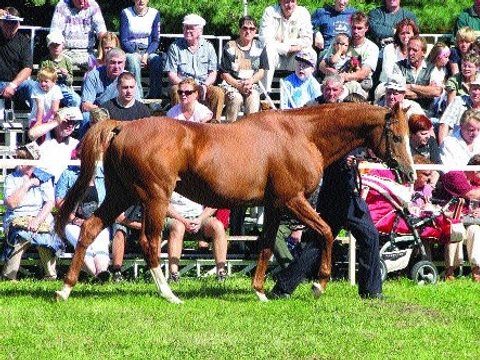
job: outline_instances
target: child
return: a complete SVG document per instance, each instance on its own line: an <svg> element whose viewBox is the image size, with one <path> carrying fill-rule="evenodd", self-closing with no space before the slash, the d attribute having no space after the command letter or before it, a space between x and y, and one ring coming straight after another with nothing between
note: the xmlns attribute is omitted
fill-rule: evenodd
<svg viewBox="0 0 480 360"><path fill-rule="evenodd" d="M288 109L302 107L309 101L321 95L321 89L320 85L313 75L317 57L315 51L311 48L300 51L295 57L296 63L295 72L285 78L281 84L281 92L282 96L281 105L281 109Z"/></svg>
<svg viewBox="0 0 480 360"><path fill-rule="evenodd" d="M78 107L81 103L81 99L79 95L75 93L72 87L73 79L73 69L71 61L67 57L63 55L64 43L64 38L62 34L58 32L53 32L47 35L47 44L49 52L48 56L40 62L40 69L46 67L50 67L55 69L57 73L57 83L60 87L63 95L62 105L68 107Z"/></svg>
<svg viewBox="0 0 480 360"><path fill-rule="evenodd" d="M461 63L464 56L472 51L472 46L476 39L476 35L474 30L469 27L461 27L458 31L455 37L455 46L452 50L449 66L451 74L453 75L459 72L461 68Z"/></svg>
<svg viewBox="0 0 480 360"><path fill-rule="evenodd" d="M450 48L444 42L438 42L432 48L427 58L427 63L435 65L431 73L430 78L430 85L438 86L445 88L446 81L448 77L449 70L447 69L447 65L449 62L449 58L451 54ZM439 118L447 106L447 95L444 89L440 96L435 97L434 102L432 105L432 113L435 118Z"/></svg>
<svg viewBox="0 0 480 360"><path fill-rule="evenodd" d="M344 72L349 72L351 65L351 57L347 55L349 49L350 43L350 39L348 35L344 33L341 33L336 36L333 44L334 48L334 52L329 58L325 60L328 67L336 69L339 73Z"/></svg>
<svg viewBox="0 0 480 360"><path fill-rule="evenodd" d="M462 59L462 63L461 65L460 72L448 78L446 84L445 89L447 93L447 105L451 103L456 96L469 95L470 83L475 80L478 76L478 70L480 66L480 56L474 53L470 53L465 55Z"/></svg>
<svg viewBox="0 0 480 360"><path fill-rule="evenodd" d="M29 127L32 128L41 124L53 121L54 117L58 110L60 105L60 101L63 97L60 87L56 83L58 77L56 69L49 67L44 67L37 73L37 81L34 86L31 95L33 106L29 118ZM42 138L39 143L43 142Z"/></svg>

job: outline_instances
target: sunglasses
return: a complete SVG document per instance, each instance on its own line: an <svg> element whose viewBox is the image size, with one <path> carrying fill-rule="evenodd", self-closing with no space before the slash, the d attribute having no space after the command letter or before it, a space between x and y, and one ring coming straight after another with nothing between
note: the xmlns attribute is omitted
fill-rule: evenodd
<svg viewBox="0 0 480 360"><path fill-rule="evenodd" d="M186 94L184 95L189 96L195 92L195 90L177 90L177 94L181 96L181 95Z"/></svg>
<svg viewBox="0 0 480 360"><path fill-rule="evenodd" d="M241 30L246 31L250 31L252 32L257 30L257 28L255 27L242 26L241 29Z"/></svg>
<svg viewBox="0 0 480 360"><path fill-rule="evenodd" d="M75 126L77 123L77 121L73 120L69 120L64 123L68 126Z"/></svg>

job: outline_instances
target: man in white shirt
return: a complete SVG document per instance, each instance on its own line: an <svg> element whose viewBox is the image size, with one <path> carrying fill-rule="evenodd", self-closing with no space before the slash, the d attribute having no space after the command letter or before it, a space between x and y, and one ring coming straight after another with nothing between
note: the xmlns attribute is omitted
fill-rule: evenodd
<svg viewBox="0 0 480 360"><path fill-rule="evenodd" d="M278 4L267 7L262 16L259 34L260 39L265 43L269 66L269 70L267 70L262 82L268 92L270 92L275 70L278 69L294 71L295 67L295 55L301 50L312 46L313 36L310 13L305 7L297 5L297 0L278 0Z"/></svg>

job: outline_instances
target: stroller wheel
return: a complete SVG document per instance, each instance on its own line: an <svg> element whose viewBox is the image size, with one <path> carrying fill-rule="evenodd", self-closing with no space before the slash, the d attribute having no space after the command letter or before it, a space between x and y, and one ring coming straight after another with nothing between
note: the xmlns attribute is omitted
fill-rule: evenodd
<svg viewBox="0 0 480 360"><path fill-rule="evenodd" d="M438 277L438 272L436 266L432 262L425 260L419 262L414 265L411 271L411 278L419 284L417 285L436 284Z"/></svg>
<svg viewBox="0 0 480 360"><path fill-rule="evenodd" d="M387 265L383 259L380 259L380 265L381 281L383 282L387 279L388 273Z"/></svg>

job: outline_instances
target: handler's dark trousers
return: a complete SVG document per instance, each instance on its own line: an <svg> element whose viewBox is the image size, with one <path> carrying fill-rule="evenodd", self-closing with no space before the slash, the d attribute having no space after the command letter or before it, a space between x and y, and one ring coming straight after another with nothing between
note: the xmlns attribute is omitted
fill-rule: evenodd
<svg viewBox="0 0 480 360"><path fill-rule="evenodd" d="M357 241L358 251L358 275L359 295L365 296L382 293L382 284L380 271L379 238L378 232L373 223L366 203L355 191L351 182L346 182L349 176L355 176L333 163L325 173L324 181L317 203L317 210L330 226L335 239L342 227L349 229ZM299 256L285 269L279 274L277 282L273 290L277 294L284 293L291 294L304 278L317 277L320 263L323 240L310 228L305 235L305 240L309 241L304 247Z"/></svg>

